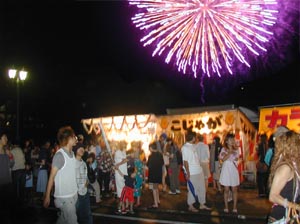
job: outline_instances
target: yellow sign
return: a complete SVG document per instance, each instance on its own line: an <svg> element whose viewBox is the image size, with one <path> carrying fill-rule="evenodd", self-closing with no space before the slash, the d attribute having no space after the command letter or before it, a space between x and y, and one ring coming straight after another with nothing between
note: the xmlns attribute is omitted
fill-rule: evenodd
<svg viewBox="0 0 300 224"><path fill-rule="evenodd" d="M297 132L300 132L300 105L294 105L296 106L276 107L268 108L264 108L260 109L259 131L259 133L273 133L276 129L278 126L282 125L288 127L288 128Z"/></svg>

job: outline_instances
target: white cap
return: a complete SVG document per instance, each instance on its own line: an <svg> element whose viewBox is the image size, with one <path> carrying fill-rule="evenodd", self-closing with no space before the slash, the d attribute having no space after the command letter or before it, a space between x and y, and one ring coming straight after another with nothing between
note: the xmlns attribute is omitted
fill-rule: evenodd
<svg viewBox="0 0 300 224"><path fill-rule="evenodd" d="M279 126L273 134L274 137L278 137L291 130L285 126Z"/></svg>

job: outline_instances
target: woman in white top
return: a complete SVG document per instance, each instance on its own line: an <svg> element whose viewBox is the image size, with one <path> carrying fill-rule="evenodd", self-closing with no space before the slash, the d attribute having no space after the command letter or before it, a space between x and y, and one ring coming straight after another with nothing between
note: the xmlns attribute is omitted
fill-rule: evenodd
<svg viewBox="0 0 300 224"><path fill-rule="evenodd" d="M238 169L237 164L239 155L239 151L236 146L235 137L233 134L227 134L224 140L224 146L221 150L219 157L221 164L222 162L222 167L220 177L220 184L224 186L224 199L225 207L224 212L227 213L229 212L228 207L228 198L230 187L232 188L233 196L233 208L232 212L237 214L237 204L238 194L237 190L240 183Z"/></svg>

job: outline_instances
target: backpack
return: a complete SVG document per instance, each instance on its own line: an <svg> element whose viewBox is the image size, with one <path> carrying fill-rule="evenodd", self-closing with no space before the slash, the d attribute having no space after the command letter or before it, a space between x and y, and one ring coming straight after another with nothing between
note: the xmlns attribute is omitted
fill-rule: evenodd
<svg viewBox="0 0 300 224"><path fill-rule="evenodd" d="M182 165L183 163L182 158L182 154L180 150L176 150L176 154L177 160L178 165Z"/></svg>
<svg viewBox="0 0 300 224"><path fill-rule="evenodd" d="M271 165L271 161L273 156L273 148L269 148L265 156L264 161L269 167Z"/></svg>

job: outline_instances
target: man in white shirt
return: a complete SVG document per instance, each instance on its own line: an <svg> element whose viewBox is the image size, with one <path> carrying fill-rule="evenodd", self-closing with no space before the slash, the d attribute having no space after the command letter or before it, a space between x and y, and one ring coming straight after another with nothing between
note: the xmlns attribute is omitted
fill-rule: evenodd
<svg viewBox="0 0 300 224"><path fill-rule="evenodd" d="M77 139L74 132L72 128L68 126L59 129L57 136L59 144L61 147L56 153L53 158L52 165L44 200L44 207L48 207L50 203L50 194L53 187L55 184L54 196L55 200L54 201L55 205L60 211L56 224L77 224L76 205L77 200L78 196L77 193L78 191L76 179L76 166L75 168L76 161L75 156L72 150L73 146L77 143Z"/></svg>
<svg viewBox="0 0 300 224"><path fill-rule="evenodd" d="M182 147L182 151L183 165L186 172L186 179L190 181L192 181L191 182L194 188L195 194L196 196L197 194L200 205L199 209L211 210L205 205L206 201L206 193L205 182L203 173L196 150L194 143L195 141L195 133L193 132L188 132L186 136L186 142ZM196 200L191 191L188 184L188 186L187 203L189 207L189 211L194 212L198 212L198 208L195 208L193 205Z"/></svg>
<svg viewBox="0 0 300 224"><path fill-rule="evenodd" d="M14 192L19 204L21 204L24 202L25 186L26 181L25 162L25 156L22 150L19 145L14 145L11 151L11 153L13 156L14 160L14 164L11 170L12 180Z"/></svg>
<svg viewBox="0 0 300 224"><path fill-rule="evenodd" d="M197 134L196 137L196 143L195 145L197 153L199 158L200 164L202 168L205 180L205 185L207 191L208 188L208 180L211 174L210 173L209 164L210 158L210 154L209 147L208 145L204 143L204 139L203 135Z"/></svg>

